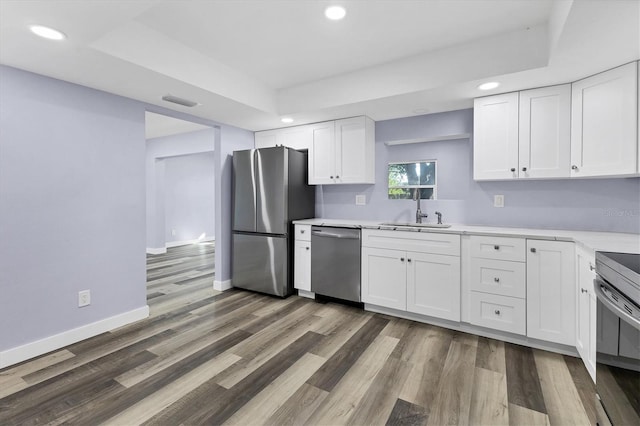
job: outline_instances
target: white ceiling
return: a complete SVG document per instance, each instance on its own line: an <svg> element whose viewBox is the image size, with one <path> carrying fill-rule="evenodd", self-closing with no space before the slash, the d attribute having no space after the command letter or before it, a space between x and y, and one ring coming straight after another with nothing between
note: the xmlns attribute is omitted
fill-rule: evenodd
<svg viewBox="0 0 640 426"><path fill-rule="evenodd" d="M478 83L497 79L503 84L490 94L567 82L640 58L640 1L636 0L259 0L126 0L0 0L0 63L76 83L252 130L282 127L281 116L292 116L297 124L363 114L379 120L471 107L473 98L487 93L476 90ZM69 35L64 43L39 39L28 31L27 25L36 23L51 26ZM327 20L322 13L328 4L342 4L348 12L344 20L335 22ZM201 103L190 109L160 100L166 93Z"/></svg>
<svg viewBox="0 0 640 426"><path fill-rule="evenodd" d="M202 125L196 123L170 117L165 115L148 112L145 113L145 137L147 140L155 138L179 134L197 131L207 129L211 129L211 127Z"/></svg>

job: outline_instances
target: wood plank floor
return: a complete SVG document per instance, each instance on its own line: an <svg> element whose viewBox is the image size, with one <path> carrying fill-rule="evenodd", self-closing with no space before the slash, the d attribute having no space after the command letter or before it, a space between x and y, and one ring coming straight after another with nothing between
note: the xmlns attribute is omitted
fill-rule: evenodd
<svg viewBox="0 0 640 426"><path fill-rule="evenodd" d="M0 371L0 425L56 424L165 425L193 424L266 425L438 425L461 424L484 425L542 425L595 424L594 387L579 359L368 312L337 304L324 304L295 296L283 299L237 290L218 293L213 290L213 242L169 249L166 255L148 256L148 297L152 315L148 319L87 340L21 364Z"/></svg>

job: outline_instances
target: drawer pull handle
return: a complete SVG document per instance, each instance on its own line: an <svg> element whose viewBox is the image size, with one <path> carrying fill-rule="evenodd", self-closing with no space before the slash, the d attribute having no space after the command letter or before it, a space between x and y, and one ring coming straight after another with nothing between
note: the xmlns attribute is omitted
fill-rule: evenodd
<svg viewBox="0 0 640 426"><path fill-rule="evenodd" d="M532 248L529 250L533 253L536 253L537 252L536 248Z"/></svg>
<svg viewBox="0 0 640 426"><path fill-rule="evenodd" d="M500 310L496 310L494 311L496 315L500 315Z"/></svg>
<svg viewBox="0 0 640 426"><path fill-rule="evenodd" d="M305 230L300 230L300 233L303 234L305 233Z"/></svg>
<svg viewBox="0 0 640 426"><path fill-rule="evenodd" d="M409 262L411 262L411 259L409 258L406 260Z"/></svg>
<svg viewBox="0 0 640 426"><path fill-rule="evenodd" d="M494 277L494 282L498 283L500 280L498 277Z"/></svg>
<svg viewBox="0 0 640 426"><path fill-rule="evenodd" d="M494 245L494 250L499 250L500 248L500 246L498 245Z"/></svg>
<svg viewBox="0 0 640 426"><path fill-rule="evenodd" d="M581 288L581 293L588 293L588 290L587 290L583 288Z"/></svg>
<svg viewBox="0 0 640 426"><path fill-rule="evenodd" d="M400 259L403 263L405 259L406 258L402 257Z"/></svg>
<svg viewBox="0 0 640 426"><path fill-rule="evenodd" d="M515 172L516 170L516 168L511 168L510 170L511 172Z"/></svg>
<svg viewBox="0 0 640 426"><path fill-rule="evenodd" d="M305 247L306 250L310 250L310 248L309 247Z"/></svg>

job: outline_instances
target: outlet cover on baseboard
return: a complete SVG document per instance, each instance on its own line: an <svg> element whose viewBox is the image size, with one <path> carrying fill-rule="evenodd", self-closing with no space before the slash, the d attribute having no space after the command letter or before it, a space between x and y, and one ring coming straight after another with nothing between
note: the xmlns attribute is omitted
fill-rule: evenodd
<svg viewBox="0 0 640 426"><path fill-rule="evenodd" d="M355 204L358 205L366 205L366 195L362 194L358 194L360 195L356 195L355 200Z"/></svg>
<svg viewBox="0 0 640 426"><path fill-rule="evenodd" d="M504 207L504 195L494 195L494 207L498 207L500 208Z"/></svg>
<svg viewBox="0 0 640 426"><path fill-rule="evenodd" d="M84 291L79 291L78 296L78 307L82 307L90 305L91 301L91 299L90 290L82 290Z"/></svg>

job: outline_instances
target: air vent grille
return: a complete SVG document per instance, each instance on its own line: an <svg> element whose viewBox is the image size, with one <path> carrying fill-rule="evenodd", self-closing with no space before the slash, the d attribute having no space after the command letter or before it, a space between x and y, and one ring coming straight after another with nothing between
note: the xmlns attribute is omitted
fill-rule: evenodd
<svg viewBox="0 0 640 426"><path fill-rule="evenodd" d="M175 96L169 94L162 97L163 100L169 102L181 105L187 107L193 107L199 105L198 103L193 101Z"/></svg>

